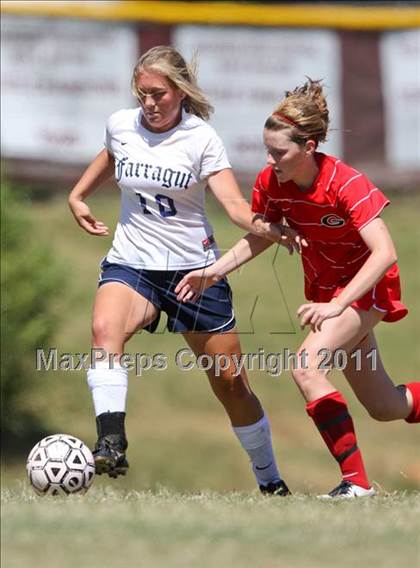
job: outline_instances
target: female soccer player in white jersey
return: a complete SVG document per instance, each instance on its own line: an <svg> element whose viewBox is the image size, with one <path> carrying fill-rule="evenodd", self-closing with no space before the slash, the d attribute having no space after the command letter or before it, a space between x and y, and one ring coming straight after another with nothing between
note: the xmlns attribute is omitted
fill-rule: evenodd
<svg viewBox="0 0 420 568"><path fill-rule="evenodd" d="M400 300L400 285L394 245L380 214L390 201L362 174L334 157L317 152L318 144L326 139L329 122L328 107L319 81L310 81L288 93L265 123L264 140L268 154L268 166L258 174L253 192L252 209L266 221L277 222L284 220L304 238L306 246L301 247L307 303L298 309L302 327L309 325L311 330L298 352L304 354L300 367L293 370L293 377L306 401L308 414L313 419L330 451L340 466L343 481L326 497L359 497L375 494L367 477L346 401L327 378L328 371L323 363L338 350L344 350L347 355L347 365L343 371L357 397L373 418L383 421L402 419L412 423L420 423L420 381L395 387L384 369L379 356L373 329L380 321L393 322L405 317L407 310ZM211 267L193 272L185 277L177 287L178 300L192 301L205 289L270 246L251 234L243 239Z"/></svg>
<svg viewBox="0 0 420 568"><path fill-rule="evenodd" d="M135 66L131 87L140 104L139 108L118 111L109 118L106 128L105 147L88 167L69 196L69 205L78 224L91 235L108 235L108 228L92 215L85 199L114 173L121 192L121 215L111 248L101 266L101 274L93 311L93 348L103 348L107 353L121 354L128 339L139 329L155 330L161 311L168 315L168 330L182 333L196 355L204 353L213 357L217 354L239 355L240 351L228 282L222 279L202 296L200 304L184 304L177 301L174 289L179 280L190 270L212 264L219 256L212 229L204 210L204 180L234 223L253 233L282 240L282 232L273 224L256 219L237 186L221 140L206 122L212 108L197 84L193 66L187 65L181 55L171 47L157 46L143 55ZM217 376L213 367L207 372L212 389L227 411L235 433L251 460L256 479L263 493L286 495L289 491L278 470L273 453L269 423L259 401L251 389L244 372L235 377L233 364ZM106 362L98 363L88 371L88 383L92 393L97 420L98 439L94 452L97 473L107 473L112 477L126 473L128 466L125 454L127 443L124 426L127 388L127 370L117 361L113 368Z"/></svg>

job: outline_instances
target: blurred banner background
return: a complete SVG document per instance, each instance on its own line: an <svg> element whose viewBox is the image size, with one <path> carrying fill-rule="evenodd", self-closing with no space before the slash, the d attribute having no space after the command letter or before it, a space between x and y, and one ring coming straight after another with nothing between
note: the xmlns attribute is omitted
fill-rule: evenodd
<svg viewBox="0 0 420 568"><path fill-rule="evenodd" d="M216 109L212 122L225 143L234 168L246 177L259 169L265 161L261 138L262 124L285 90L303 82L306 76L325 80L332 117L331 132L325 151L340 156L375 177L378 184L405 187L412 186L420 176L420 9L415 2L361 3L297 3L198 2L36 1L2 1L2 151L10 176L26 177L74 176L101 148L104 124L108 115L117 109L136 105L129 88L131 72L137 57L154 45L173 43L187 58L196 53L200 61L199 80Z"/></svg>

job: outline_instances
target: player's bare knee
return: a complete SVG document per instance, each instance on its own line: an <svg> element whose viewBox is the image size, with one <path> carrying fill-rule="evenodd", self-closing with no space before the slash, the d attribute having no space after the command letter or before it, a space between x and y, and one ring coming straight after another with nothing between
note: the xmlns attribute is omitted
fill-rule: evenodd
<svg viewBox="0 0 420 568"><path fill-rule="evenodd" d="M221 377L223 376L217 378L216 390L216 394L221 398L225 400L237 401L241 401L252 396L252 394L249 388L243 381L240 377Z"/></svg>
<svg viewBox="0 0 420 568"><path fill-rule="evenodd" d="M312 384L315 380L316 382L317 374L313 369L308 368L304 368L298 367L300 368L295 368L291 371L293 379L298 386L303 389L308 383Z"/></svg>
<svg viewBox="0 0 420 568"><path fill-rule="evenodd" d="M106 318L96 317L92 323L92 331L93 341L95 345L100 346L104 346L115 334L113 327L110 323Z"/></svg>

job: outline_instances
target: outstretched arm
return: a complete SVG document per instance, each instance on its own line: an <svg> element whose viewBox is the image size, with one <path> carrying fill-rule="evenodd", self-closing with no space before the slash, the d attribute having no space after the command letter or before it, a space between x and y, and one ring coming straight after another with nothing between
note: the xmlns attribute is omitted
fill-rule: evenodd
<svg viewBox="0 0 420 568"><path fill-rule="evenodd" d="M95 219L92 215L89 208L84 200L112 175L114 168L114 157L105 149L98 154L85 171L80 179L72 190L69 196L68 201L70 209L78 224L86 231L90 234L100 236L107 236L110 230L102 222Z"/></svg>
<svg viewBox="0 0 420 568"><path fill-rule="evenodd" d="M213 264L208 267L190 272L181 280L175 289L178 301L186 302L196 300L204 290L217 282L225 276L260 254L274 243L252 234L247 234L224 255Z"/></svg>
<svg viewBox="0 0 420 568"><path fill-rule="evenodd" d="M301 305L297 313L301 320L301 326L310 325L313 330L320 330L323 320L339 316L353 302L359 299L376 285L386 272L397 260L394 244L386 226L382 219L376 218L360 231L360 235L371 251L370 255L364 264L339 295L328 303L312 303Z"/></svg>
<svg viewBox="0 0 420 568"><path fill-rule="evenodd" d="M300 253L301 251L301 246L307 246L306 241L299 236L297 232L285 225L270 222L264 219L262 215L256 214L252 211L249 204L243 195L238 185L231 169L224 169L209 176L208 180L208 184L212 192L223 207L233 223L251 233L260 237L264 237L272 242L276 242L284 246L288 249L290 254L295 250Z"/></svg>

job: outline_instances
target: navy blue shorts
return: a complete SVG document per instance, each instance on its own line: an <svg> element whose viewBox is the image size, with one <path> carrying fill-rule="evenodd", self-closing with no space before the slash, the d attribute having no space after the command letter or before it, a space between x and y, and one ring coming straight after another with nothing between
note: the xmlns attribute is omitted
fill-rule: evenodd
<svg viewBox="0 0 420 568"><path fill-rule="evenodd" d="M205 290L197 302L182 303L177 300L174 290L179 281L191 270L162 271L157 270L135 269L126 265L110 263L105 258L101 264L101 273L99 278L98 287L108 282L120 282L129 286L148 300L161 312L165 312L168 316L167 327L170 332L215 332L219 333L226 332L234 328L236 324L232 304L232 291L226 279L221 280L216 284ZM154 332L159 324L160 314L153 322L144 328L148 331Z"/></svg>

